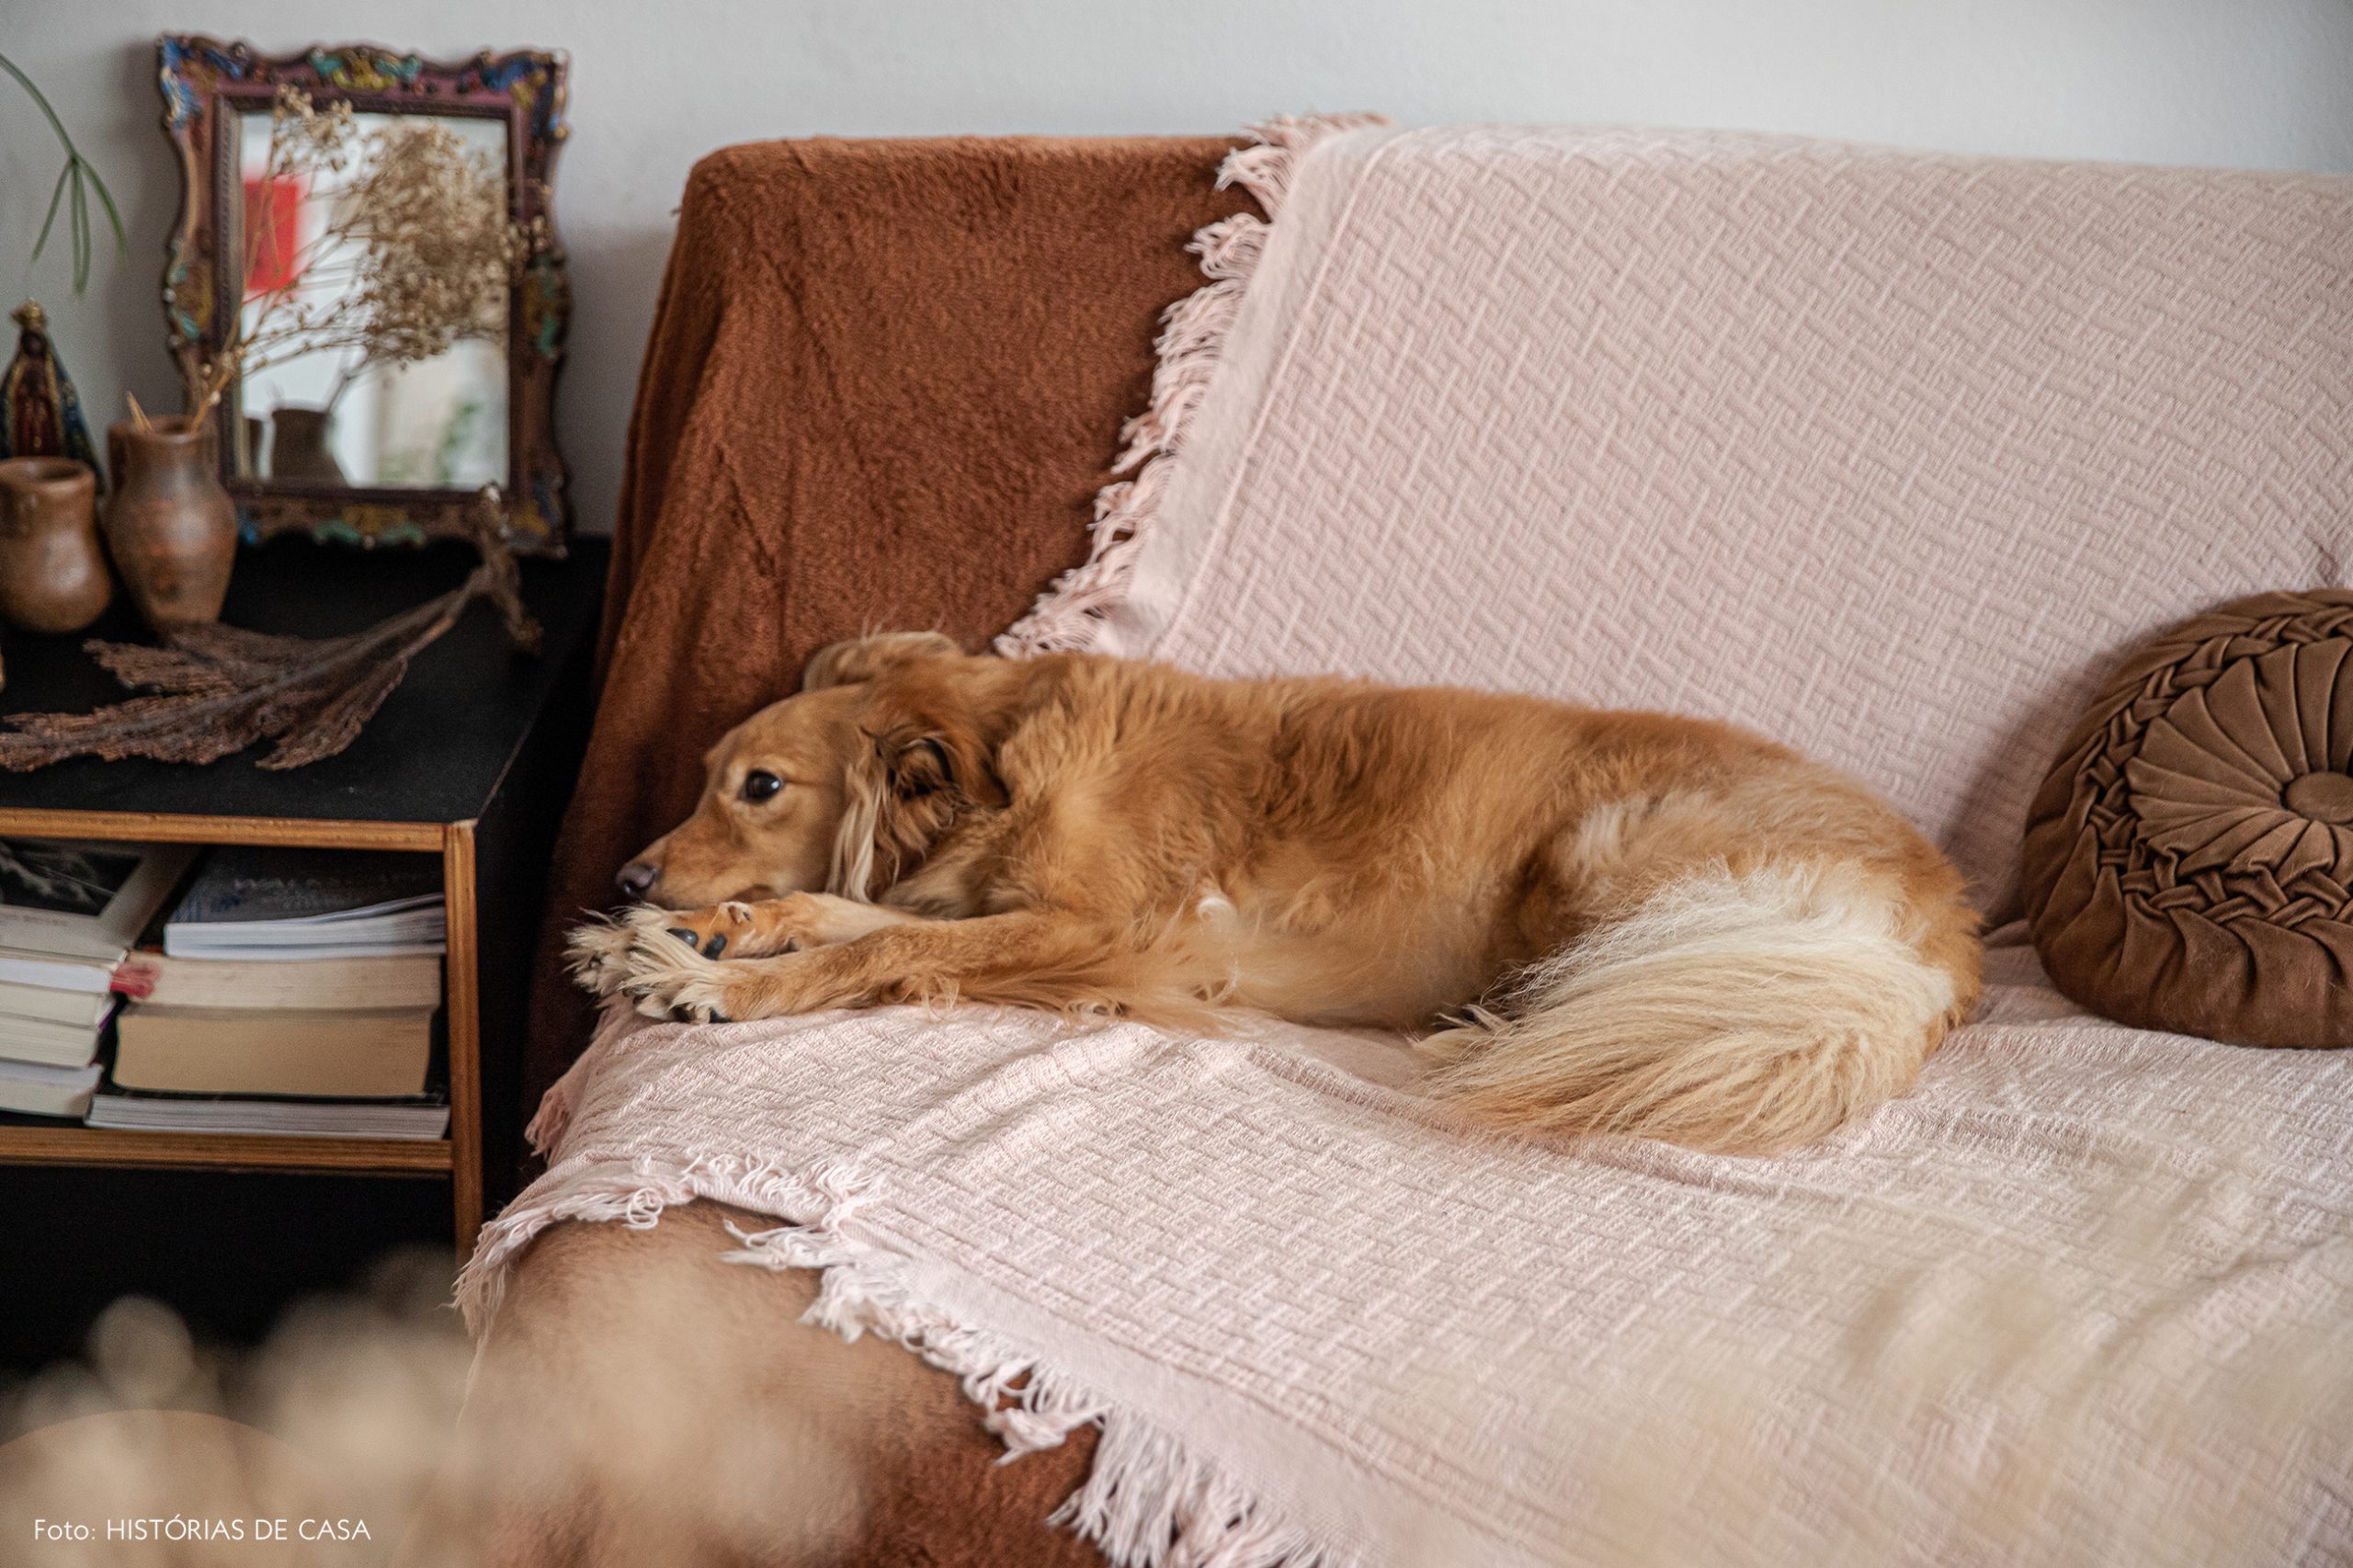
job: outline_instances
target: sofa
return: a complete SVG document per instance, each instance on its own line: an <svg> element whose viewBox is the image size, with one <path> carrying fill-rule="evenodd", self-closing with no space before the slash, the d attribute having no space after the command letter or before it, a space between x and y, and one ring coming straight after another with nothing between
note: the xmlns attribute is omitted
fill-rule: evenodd
<svg viewBox="0 0 2353 1568"><path fill-rule="evenodd" d="M560 972L560 933L579 910L606 905L613 869L692 806L706 745L750 710L788 692L816 646L873 628L936 628L976 648L1014 622L1051 580L1084 561L1109 459L1153 387L1156 324L1199 282L1187 241L1247 203L1211 176L1234 142L1199 140L798 142L733 148L703 161L691 178L640 385L608 596L596 729L559 853L526 1073L534 1090L553 1086L589 1035L590 1013ZM499 1237L502 1294L482 1342L457 1453L419 1541L498 1563L727 1562L1002 1564L1093 1562L1097 1548L1046 1521L1097 1457L1090 1427L1006 1464L978 1405L1008 1394L803 1319L850 1323L806 1267L743 1268L776 1214L729 1207L707 1191L602 1209L603 1223L540 1220ZM1972 1092L2006 1117L2033 1116L2036 1009L2056 1003L2014 930L1995 1024L2018 1028L2025 1058L1972 1055ZM1631 1154L1626 1167L1709 1190L1719 1213L1805 1178L1693 1172ZM1939 1124L1926 1137L1974 1137L1961 1106L1904 1110ZM2110 1030L2098 1070L2130 1079L2136 1042ZM2341 1118L2300 1123L2296 1149L2342 1145ZM2313 1547L2346 1534L2341 1518L2311 1530ZM1233 1562L1290 1560L1265 1543ZM1923 1441L1948 1449L1967 1437L1932 1429ZM1149 1541L1118 1560L1163 1561ZM2227 1081L2228 1064L2202 1057L2200 1071Z"/></svg>

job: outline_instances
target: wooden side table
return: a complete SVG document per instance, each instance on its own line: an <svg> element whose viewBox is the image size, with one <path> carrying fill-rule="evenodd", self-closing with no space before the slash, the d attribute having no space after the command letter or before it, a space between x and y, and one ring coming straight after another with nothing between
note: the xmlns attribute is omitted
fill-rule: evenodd
<svg viewBox="0 0 2353 1568"><path fill-rule="evenodd" d="M0 1164L359 1173L449 1181L456 1246L469 1250L484 1214L486 1185L501 1195L511 1179L521 1123L519 1055L546 868L585 741L591 652L608 548L602 540L585 540L565 562L523 561L523 595L547 633L537 659L511 653L483 604L426 652L348 751L305 767L276 773L254 766L263 747L205 767L81 759L27 774L0 774L0 835L404 851L439 858L449 937L444 993L450 1130L438 1141L225 1135L98 1129L30 1118L0 1118ZM224 619L258 630L321 636L353 631L455 585L474 562L463 546L365 553L289 540L242 551ZM7 676L0 713L93 708L125 693L80 650L81 639L7 634ZM119 604L88 635L135 641L142 631Z"/></svg>

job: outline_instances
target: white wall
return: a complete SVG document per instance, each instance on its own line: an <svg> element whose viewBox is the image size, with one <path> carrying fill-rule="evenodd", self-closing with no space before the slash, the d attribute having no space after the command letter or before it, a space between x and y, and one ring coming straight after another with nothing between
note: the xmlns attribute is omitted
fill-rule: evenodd
<svg viewBox="0 0 2353 1568"><path fill-rule="evenodd" d="M103 259L85 299L71 300L60 242L35 269L24 263L58 164L46 129L12 85L0 80L0 290L41 298L96 420L116 417L128 387L152 409L177 405L156 298L162 240L177 205L177 176L159 128L151 38L165 28L246 38L269 51L357 38L451 58L491 44L562 46L573 53L572 141L559 158L555 210L573 260L576 312L558 415L586 526L608 527L631 392L684 176L697 155L734 141L806 134L1223 131L1275 110L1377 108L1407 123L1468 119L1626 121L1782 130L1962 150L2353 171L2353 0L0 0L0 48L40 79L124 205L131 253Z"/></svg>

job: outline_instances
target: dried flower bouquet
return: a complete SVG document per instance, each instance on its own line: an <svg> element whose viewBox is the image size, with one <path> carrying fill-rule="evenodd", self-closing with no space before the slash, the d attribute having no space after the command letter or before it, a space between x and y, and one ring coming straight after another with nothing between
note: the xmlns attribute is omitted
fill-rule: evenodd
<svg viewBox="0 0 2353 1568"><path fill-rule="evenodd" d="M270 287L245 286L245 301L217 347L191 344L181 352L188 415L207 416L238 379L310 354L341 351L351 355L337 391L370 364L401 365L433 358L464 337L496 336L506 329L508 291L519 270L543 241L544 219L522 226L510 222L504 178L496 162L429 118L401 119L362 130L347 100L317 104L301 88L282 85L276 98L260 189L332 190L319 232L283 254L279 226L247 214L242 245L243 278L270 278Z"/></svg>

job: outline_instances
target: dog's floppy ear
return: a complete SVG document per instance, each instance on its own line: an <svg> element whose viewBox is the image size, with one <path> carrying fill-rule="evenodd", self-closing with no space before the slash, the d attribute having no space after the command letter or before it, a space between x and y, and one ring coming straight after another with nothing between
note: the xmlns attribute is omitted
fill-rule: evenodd
<svg viewBox="0 0 2353 1568"><path fill-rule="evenodd" d="M905 724L875 738L876 750L890 793L904 803L922 800L954 801L989 806L1002 806L1007 799L977 736L959 724Z"/></svg>
<svg viewBox="0 0 2353 1568"><path fill-rule="evenodd" d="M893 632L875 634L831 643L816 651L804 668L801 689L805 692L871 680L885 670L919 659L959 654L963 651L951 640L938 632Z"/></svg>
<svg viewBox="0 0 2353 1568"><path fill-rule="evenodd" d="M977 734L961 724L910 718L882 733L867 732L872 744L851 762L847 781L847 807L836 833L828 883L830 892L867 903L925 858L937 840L970 806L1002 807L1008 800Z"/></svg>

